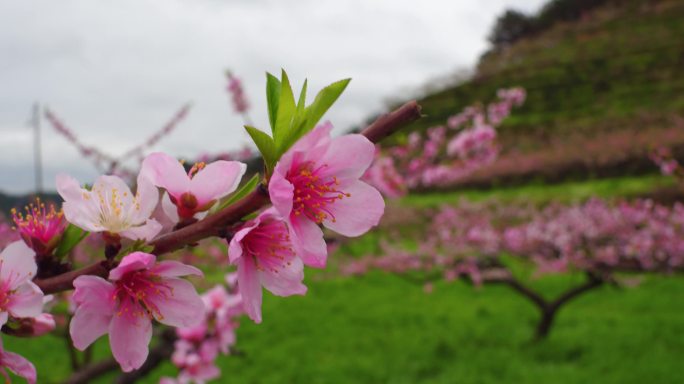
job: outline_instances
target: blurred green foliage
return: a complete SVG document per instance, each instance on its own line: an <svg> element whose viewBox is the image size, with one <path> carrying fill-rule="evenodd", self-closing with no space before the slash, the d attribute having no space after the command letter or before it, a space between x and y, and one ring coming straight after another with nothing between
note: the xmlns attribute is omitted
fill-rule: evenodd
<svg viewBox="0 0 684 384"><path fill-rule="evenodd" d="M362 278L338 278L321 281L311 272L308 278L309 294L304 297L280 298L266 295L264 305L264 324L256 325L245 319L238 331L238 348L243 355L219 358L225 382L236 383L501 383L569 383L590 382L613 383L677 383L684 349L684 315L679 304L684 301L684 281L674 277L647 277L639 288L623 290L603 288L581 297L560 314L550 339L538 344L529 343L537 311L527 301L501 285L476 289L464 283L437 284L432 294L425 294L421 287L390 275L374 273ZM62 351L63 341L52 336L29 342L4 336L6 348L31 358L39 370L39 383L59 383L68 371L67 356L54 352ZM542 278L533 284L551 294L580 281L581 275ZM168 363L143 383L156 383L161 375L174 375L174 368ZM109 383L111 377L98 382Z"/></svg>

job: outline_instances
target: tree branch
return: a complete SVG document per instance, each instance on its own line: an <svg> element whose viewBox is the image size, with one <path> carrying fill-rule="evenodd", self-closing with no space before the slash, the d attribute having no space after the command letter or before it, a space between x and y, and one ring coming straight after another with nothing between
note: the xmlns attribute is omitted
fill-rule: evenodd
<svg viewBox="0 0 684 384"><path fill-rule="evenodd" d="M202 220L167 234L162 235L152 240L149 244L154 247L152 253L159 255L176 250L205 238L218 235L230 225L238 222L245 216L262 208L270 202L267 190L261 183L259 187L242 199L221 211ZM421 108L416 101L410 101L391 113L383 115L360 133L365 136L371 141L376 143L401 128L421 117ZM75 271L68 272L51 278L33 280L45 294L54 293L73 289L73 279L83 275L94 275L106 278L110 270L113 266L104 262L99 262Z"/></svg>
<svg viewBox="0 0 684 384"><path fill-rule="evenodd" d="M512 275L507 269L501 268L494 268L496 269L487 270L482 272L482 278L484 283L495 283L506 284L521 294L528 299L540 309L544 310L548 304L545 298L530 288L523 284Z"/></svg>
<svg viewBox="0 0 684 384"><path fill-rule="evenodd" d="M548 335L558 310L564 305L573 299L584 293L600 286L604 283L604 280L599 276L590 272L587 273L588 280L582 284L567 290L555 299L551 301L547 300L540 294L523 284L518 280L507 270L501 268L483 272L483 278L484 282L506 284L534 303L539 310L541 314L535 330L535 340L545 339Z"/></svg>
<svg viewBox="0 0 684 384"><path fill-rule="evenodd" d="M108 276L109 270L114 266L107 261L101 261L77 270L72 271L46 279L37 279L33 282L42 290L44 294L50 294L73 289L73 280L82 275L90 275L99 276L105 278Z"/></svg>
<svg viewBox="0 0 684 384"><path fill-rule="evenodd" d="M110 358L87 366L72 374L65 382L65 384L86 384L91 383L95 379L108 373L119 369L119 364L115 360Z"/></svg>
<svg viewBox="0 0 684 384"><path fill-rule="evenodd" d="M554 300L548 304L552 308L550 309L556 310L574 298L580 295L585 292L597 287L601 286L604 282L601 278L591 273L587 273L588 280L584 283L569 290L565 292Z"/></svg>
<svg viewBox="0 0 684 384"><path fill-rule="evenodd" d="M378 118L370 125L365 129L361 133L371 141L377 143L397 131L397 130L422 117L421 112L421 106L414 100L406 103L397 109L387 114L382 115Z"/></svg>
<svg viewBox="0 0 684 384"><path fill-rule="evenodd" d="M144 377L160 364L170 358L174 350L174 343L176 339L175 332L170 329L164 329L160 335L158 344L153 348L150 349L148 357L144 364L137 370L126 373L122 373L114 382L122 384L134 383L137 379ZM111 372L115 372L120 370L120 366L112 357L87 366L72 374L70 378L66 381L66 384L87 384L98 378Z"/></svg>

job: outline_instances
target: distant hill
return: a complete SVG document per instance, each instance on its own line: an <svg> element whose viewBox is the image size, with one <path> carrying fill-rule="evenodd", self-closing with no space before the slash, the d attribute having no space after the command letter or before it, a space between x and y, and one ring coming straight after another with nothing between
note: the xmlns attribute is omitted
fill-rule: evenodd
<svg viewBox="0 0 684 384"><path fill-rule="evenodd" d="M500 139L504 149L502 162L512 153L516 155L545 151L571 143L580 150L593 137L600 137L616 148L607 149L623 157L625 149L619 146L629 144L629 136L625 139L624 132L629 131L642 136L647 132L649 137L640 139L652 146L663 144L684 147L684 134L671 134L674 127L684 128L684 0L624 0L605 2L582 13L578 20L557 22L527 37L493 49L482 57L473 77L467 82L432 93L419 100L427 117L408 128L422 130L445 122L448 117L476 101L486 102L493 99L497 89L522 85L527 91L528 97L524 107L515 110L499 129ZM644 158L645 150L641 149L627 157ZM612 132L621 132L623 143L611 138ZM615 166L614 162L606 161L607 166ZM661 129L670 133L661 135Z"/></svg>

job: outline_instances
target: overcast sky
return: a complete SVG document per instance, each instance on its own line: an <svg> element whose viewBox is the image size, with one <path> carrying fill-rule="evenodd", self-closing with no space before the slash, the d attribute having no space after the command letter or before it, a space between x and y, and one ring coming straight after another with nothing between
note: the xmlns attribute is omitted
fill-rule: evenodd
<svg viewBox="0 0 684 384"><path fill-rule="evenodd" d="M48 105L86 143L101 147L113 155L120 154L162 126L185 101L193 101L192 112L176 131L153 148L176 156L193 157L204 151L215 152L238 148L248 141L240 117L234 114L225 91L224 69L229 68L243 78L252 108L251 114L256 126L268 130L264 95L266 70L275 74L284 67L297 88L307 76L311 95L327 83L350 76L353 80L344 95L327 116L340 132L364 121L369 115L383 110L386 100L407 98L429 80L471 68L487 46L486 35L497 15L508 7L534 12L544 0L410 0L225 0L128 0L108 1L0 0L0 165L0 190L17 193L33 190L31 130L26 126L35 100ZM56 135L44 120L45 188L53 190L55 173L66 170L85 183L98 175L95 170L66 140Z"/></svg>

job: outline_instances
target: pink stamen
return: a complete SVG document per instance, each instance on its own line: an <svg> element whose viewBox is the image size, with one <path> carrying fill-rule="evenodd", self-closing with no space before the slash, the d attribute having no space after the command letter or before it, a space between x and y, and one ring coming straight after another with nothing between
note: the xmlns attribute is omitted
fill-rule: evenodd
<svg viewBox="0 0 684 384"><path fill-rule="evenodd" d="M335 223L334 215L329 207L337 201L350 196L350 194L338 189L340 183L335 176L327 176L322 173L327 167L326 163L315 169L312 169L312 163L304 163L294 171L288 173L287 177L294 187L294 202L293 211L295 215L304 215L311 220L317 223L321 223L328 218Z"/></svg>

